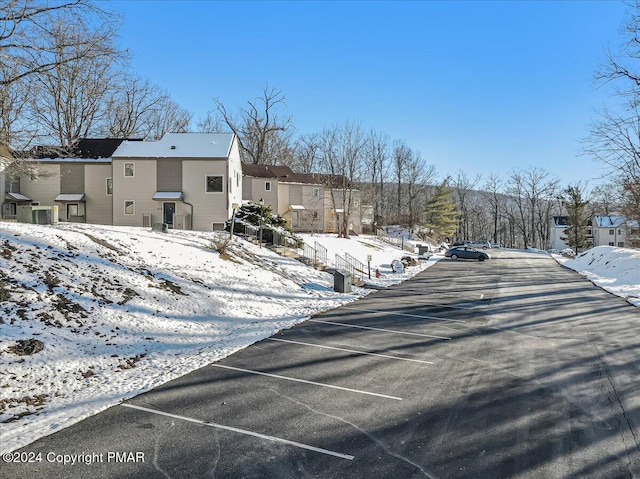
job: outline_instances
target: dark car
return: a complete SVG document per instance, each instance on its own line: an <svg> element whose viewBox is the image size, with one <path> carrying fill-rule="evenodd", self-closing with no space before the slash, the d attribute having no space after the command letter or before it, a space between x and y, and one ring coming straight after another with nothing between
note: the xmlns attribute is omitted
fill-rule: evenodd
<svg viewBox="0 0 640 479"><path fill-rule="evenodd" d="M474 248L467 246L459 246L450 248L445 254L446 257L450 257L452 260L463 259L476 259L480 261L487 260L491 258L489 254L483 251L480 251Z"/></svg>

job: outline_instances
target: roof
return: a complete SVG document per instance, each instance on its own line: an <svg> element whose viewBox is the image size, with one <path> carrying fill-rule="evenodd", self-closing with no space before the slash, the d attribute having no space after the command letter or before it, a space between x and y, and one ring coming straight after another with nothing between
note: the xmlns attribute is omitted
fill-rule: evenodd
<svg viewBox="0 0 640 479"><path fill-rule="evenodd" d="M84 201L85 197L84 193L80 193L76 194L59 194L55 199L56 202L79 202Z"/></svg>
<svg viewBox="0 0 640 479"><path fill-rule="evenodd" d="M242 164L243 175L258 178L272 178L277 179L281 182L286 183L296 183L320 185L322 184L321 177L315 174L309 174L295 173L287 166L252 164Z"/></svg>
<svg viewBox="0 0 640 479"><path fill-rule="evenodd" d="M6 192L6 196L10 199L12 199L18 201L33 201L28 197L19 193L10 192Z"/></svg>
<svg viewBox="0 0 640 479"><path fill-rule="evenodd" d="M113 154L111 158L228 158L234 138L233 133L167 133L159 141L123 141Z"/></svg>
<svg viewBox="0 0 640 479"><path fill-rule="evenodd" d="M55 164L62 163L75 163L98 164L111 164L111 158L84 158L55 157L51 158L28 159L27 161L38 163L51 163Z"/></svg>
<svg viewBox="0 0 640 479"><path fill-rule="evenodd" d="M160 200L158 201L167 200L182 200L183 198L183 193L179 191L175 191L177 192L156 192L153 197L153 200Z"/></svg>
<svg viewBox="0 0 640 479"><path fill-rule="evenodd" d="M595 216L597 227L611 227L616 228L614 227L622 226L626 221L625 216L615 215L607 215L603 216Z"/></svg>
<svg viewBox="0 0 640 479"><path fill-rule="evenodd" d="M94 139L87 138L83 139L80 139L75 150L77 156L85 158L110 158L112 155L124 140L124 139L107 138L99 139ZM125 141L143 141L140 139L129 139Z"/></svg>

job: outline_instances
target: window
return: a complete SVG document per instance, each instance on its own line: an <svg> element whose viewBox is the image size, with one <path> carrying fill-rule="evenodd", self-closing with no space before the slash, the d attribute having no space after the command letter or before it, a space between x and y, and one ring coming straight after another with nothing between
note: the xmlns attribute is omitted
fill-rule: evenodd
<svg viewBox="0 0 640 479"><path fill-rule="evenodd" d="M135 213L135 201L131 200L125 200L124 203L124 214L127 215L134 215Z"/></svg>
<svg viewBox="0 0 640 479"><path fill-rule="evenodd" d="M223 192L223 177L220 175L211 175L206 177L206 193L219 193Z"/></svg>
<svg viewBox="0 0 640 479"><path fill-rule="evenodd" d="M68 203L67 206L67 218L70 219L71 217L75 217L79 216L79 206L78 204L74 204Z"/></svg>
<svg viewBox="0 0 640 479"><path fill-rule="evenodd" d="M621 235L622 234L622 230L620 229L618 229L618 235Z"/></svg>
<svg viewBox="0 0 640 479"><path fill-rule="evenodd" d="M316 220L318 219L318 211L313 211L313 219Z"/></svg>
<svg viewBox="0 0 640 479"><path fill-rule="evenodd" d="M314 188L313 191L313 195L314 197L318 197L319 195L319 188Z"/></svg>
<svg viewBox="0 0 640 479"><path fill-rule="evenodd" d="M609 244L607 245L611 246L615 246L614 243L615 242L609 242Z"/></svg>
<svg viewBox="0 0 640 479"><path fill-rule="evenodd" d="M127 177L133 177L135 176L135 172L134 163L124 163L124 176Z"/></svg>
<svg viewBox="0 0 640 479"><path fill-rule="evenodd" d="M613 229L609 229L609 235L613 235L615 234L615 230Z"/></svg>
<svg viewBox="0 0 640 479"><path fill-rule="evenodd" d="M106 181L106 195L110 195L109 196L113 194L113 182L112 178L107 178Z"/></svg>
<svg viewBox="0 0 640 479"><path fill-rule="evenodd" d="M618 247L619 247L623 248L624 246L624 242L618 242Z"/></svg>
<svg viewBox="0 0 640 479"><path fill-rule="evenodd" d="M270 181L266 181L265 184L265 191L271 191L271 183Z"/></svg>

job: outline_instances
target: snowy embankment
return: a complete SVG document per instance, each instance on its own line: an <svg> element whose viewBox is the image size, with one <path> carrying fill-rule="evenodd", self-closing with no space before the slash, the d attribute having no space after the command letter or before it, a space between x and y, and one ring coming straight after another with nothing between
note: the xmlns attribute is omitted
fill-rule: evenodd
<svg viewBox="0 0 640 479"><path fill-rule="evenodd" d="M640 307L640 251L634 249L605 246L599 246L590 249L580 254L575 259L568 259L553 255L560 263L582 274L598 286L611 293L625 298L630 303Z"/></svg>
<svg viewBox="0 0 640 479"><path fill-rule="evenodd" d="M222 253L211 247L213 242L226 236L218 233L171 231L165 234L151 232L146 229L72 224L53 227L0 222L0 453L13 450L120 402L223 357L316 314L352 301L371 291L355 287L353 295L333 292L333 276L241 240L234 240ZM392 284L408 278L434 262L424 262L402 274L391 274L390 262L405 253L372 240L354 238L346 241L319 235L313 241L328 241L329 259L335 256L336 249L345 249L365 263L367 254L372 254L372 268L383 273L376 286Z"/></svg>

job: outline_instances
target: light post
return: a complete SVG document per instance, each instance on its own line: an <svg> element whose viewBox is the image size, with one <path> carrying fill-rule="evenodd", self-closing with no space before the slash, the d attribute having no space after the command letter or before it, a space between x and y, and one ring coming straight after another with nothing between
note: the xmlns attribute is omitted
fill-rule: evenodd
<svg viewBox="0 0 640 479"><path fill-rule="evenodd" d="M263 226L263 213L264 201L262 198L259 200L260 210L260 223L259 236L259 240L260 248L262 248L262 244Z"/></svg>
<svg viewBox="0 0 640 479"><path fill-rule="evenodd" d="M232 241L233 237L234 230L235 216L236 211L239 206L238 203L233 203L232 206L232 215L230 231L230 239L228 240Z"/></svg>

